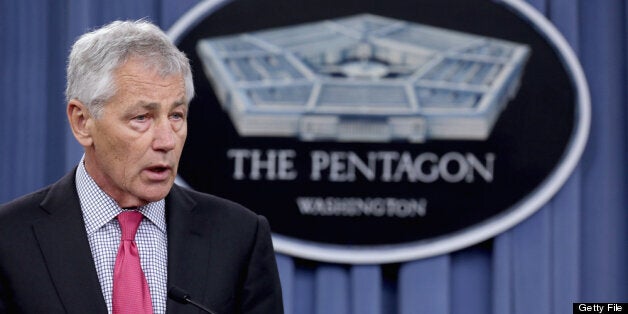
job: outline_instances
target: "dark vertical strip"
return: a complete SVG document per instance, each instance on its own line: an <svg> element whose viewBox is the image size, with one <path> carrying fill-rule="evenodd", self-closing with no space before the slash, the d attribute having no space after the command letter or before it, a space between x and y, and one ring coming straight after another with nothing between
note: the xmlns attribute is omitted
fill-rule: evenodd
<svg viewBox="0 0 628 314"><path fill-rule="evenodd" d="M69 49L67 28L68 30L67 2L63 1L54 1L49 4L48 14L47 37L49 41L49 50L46 61L48 70L46 80L48 84L46 101L47 113L45 141L46 147L46 156L45 178L46 182L51 183L55 181L65 173L65 147L66 143L65 138L65 130L67 126L65 111L64 91L65 87L65 70L66 60Z"/></svg>
<svg viewBox="0 0 628 314"><path fill-rule="evenodd" d="M276 257L282 289L284 310L285 314L289 314L294 313L295 289L295 265L294 261L291 257L277 253Z"/></svg>
<svg viewBox="0 0 628 314"><path fill-rule="evenodd" d="M626 86L624 66L626 61L625 44L626 27L625 0L593 1L584 0L579 2L580 22L580 48L583 66L591 89L592 107L592 119L590 139L582 161L583 175L582 256L582 275L581 280L582 300L623 300L627 298L628 266L626 239L627 218L626 213L626 181L625 177L626 159L625 117L626 113Z"/></svg>
<svg viewBox="0 0 628 314"><path fill-rule="evenodd" d="M551 213L553 209L550 205L545 205L540 210L511 230L512 238L512 278L514 313L523 313L552 314L550 305L551 295L551 230Z"/></svg>
<svg viewBox="0 0 628 314"><path fill-rule="evenodd" d="M548 15L551 21L565 38L575 52L578 53L578 6L574 4L574 0L551 0L548 4L550 9Z"/></svg>
<svg viewBox="0 0 628 314"><path fill-rule="evenodd" d="M43 186L45 182L42 178L44 174L45 146L43 135L46 123L45 118L46 111L44 103L46 90L45 77L46 73L45 58L47 46L47 40L43 24L46 20L46 7L33 0L9 3L7 12L3 12L3 18L8 19L7 24L8 41L2 43L7 54L2 72L8 73L4 80L2 93L5 97L2 105L6 111L2 118L2 123L6 129L3 138L3 162L6 166L2 172L2 178L3 202Z"/></svg>
<svg viewBox="0 0 628 314"><path fill-rule="evenodd" d="M446 314L451 312L450 307L452 300L450 299L451 265L450 259L451 255L447 254L409 262L403 263L400 268L399 288L399 314L410 314L417 313L417 309L421 309L421 313Z"/></svg>
<svg viewBox="0 0 628 314"><path fill-rule="evenodd" d="M491 312L491 290L492 282L490 252L492 249L491 241L451 254L451 314L483 314Z"/></svg>
<svg viewBox="0 0 628 314"><path fill-rule="evenodd" d="M570 311L572 300L579 300L580 255L581 231L580 227L582 211L582 205L580 197L582 194L581 167L576 167L570 178L553 199L551 259L552 265L551 292L552 290L551 309L553 313L566 313ZM574 4L572 0L550 0L550 9L548 15L553 23L565 38L576 54L579 46L578 19L578 6Z"/></svg>
<svg viewBox="0 0 628 314"><path fill-rule="evenodd" d="M315 314L336 314L351 313L349 272L345 266L334 264L322 264L317 267L315 277Z"/></svg>
<svg viewBox="0 0 628 314"><path fill-rule="evenodd" d="M512 243L513 242L511 232L506 232L494 238L494 243L492 255L492 313L498 314L509 314L514 312L514 302L513 255L512 251L514 250Z"/></svg>
<svg viewBox="0 0 628 314"><path fill-rule="evenodd" d="M620 38L623 38L624 58L623 62L624 68L624 76L621 84L624 86L628 86L628 4L624 2L623 18L621 19L624 21L623 34ZM624 109L624 131L623 138L628 140L628 109L625 108L628 107L628 88L624 88L624 94L623 103L625 104ZM624 152L623 165L628 165L628 145L625 145ZM628 167L624 166L624 187L628 187ZM625 192L623 201L624 207L628 207L628 197ZM628 299L628 286L623 288L627 291L623 291L624 299ZM628 226L622 236L624 239L628 239ZM624 213L623 221L628 221L628 209ZM623 281L628 283L628 278Z"/></svg>
<svg viewBox="0 0 628 314"><path fill-rule="evenodd" d="M315 271L316 263L302 260L296 260L295 262L296 266L295 271L294 286L294 290L293 294L295 302L293 306L293 314L313 314L315 309Z"/></svg>
<svg viewBox="0 0 628 314"><path fill-rule="evenodd" d="M399 313L398 295L398 291L399 271L400 264L397 263L393 264L389 264L381 265L382 271L382 313Z"/></svg>
<svg viewBox="0 0 628 314"><path fill-rule="evenodd" d="M571 306L571 300L580 300L579 290L581 228L580 228L582 208L580 198L582 193L581 186L582 182L581 177L581 168L577 167L572 175L555 197L552 203L554 206L552 214L552 276L551 280L552 286L552 313L569 313Z"/></svg>
<svg viewBox="0 0 628 314"><path fill-rule="evenodd" d="M14 133L13 126L15 99L15 76L14 71L17 70L15 66L18 53L16 48L17 44L16 5L14 1L0 1L0 37L2 44L0 48L0 90L0 199L1 204L16 196L13 191L14 182L12 170L14 167L12 163L14 155L14 144L13 139Z"/></svg>
<svg viewBox="0 0 628 314"><path fill-rule="evenodd" d="M380 265L353 265L350 270L351 294L351 313L358 314L378 314L389 313L385 311L382 313L382 271Z"/></svg>

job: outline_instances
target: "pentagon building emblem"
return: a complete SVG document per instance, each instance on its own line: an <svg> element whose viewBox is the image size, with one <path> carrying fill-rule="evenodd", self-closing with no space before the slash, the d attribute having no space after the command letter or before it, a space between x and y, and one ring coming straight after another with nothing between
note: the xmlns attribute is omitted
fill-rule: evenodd
<svg viewBox="0 0 628 314"><path fill-rule="evenodd" d="M331 0L202 0L174 25L168 34L190 60L197 94L190 104L187 139L178 169L178 183L237 202L266 217L272 227L273 247L279 253L323 262L369 264L402 262L451 252L489 240L531 216L554 196L574 170L586 144L590 122L590 100L586 79L574 51L551 22L527 2L518 0L421 0L353 1Z"/></svg>
<svg viewBox="0 0 628 314"><path fill-rule="evenodd" d="M336 141L381 142L397 141L422 142L429 140L485 140L508 102L516 95L530 49L522 44L368 14L361 14L350 17L201 40L197 45L197 51L209 79L223 108L229 115L240 136L296 137L304 141Z"/></svg>

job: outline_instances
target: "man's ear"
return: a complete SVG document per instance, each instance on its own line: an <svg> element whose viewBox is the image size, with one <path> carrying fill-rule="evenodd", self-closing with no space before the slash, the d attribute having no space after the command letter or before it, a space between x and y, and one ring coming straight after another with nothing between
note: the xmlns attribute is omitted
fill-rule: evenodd
<svg viewBox="0 0 628 314"><path fill-rule="evenodd" d="M85 147L91 146L93 143L93 141L91 133L92 129L93 117L90 113L87 107L80 101L76 99L73 99L68 102L67 109L67 114L69 123L72 131L79 144Z"/></svg>

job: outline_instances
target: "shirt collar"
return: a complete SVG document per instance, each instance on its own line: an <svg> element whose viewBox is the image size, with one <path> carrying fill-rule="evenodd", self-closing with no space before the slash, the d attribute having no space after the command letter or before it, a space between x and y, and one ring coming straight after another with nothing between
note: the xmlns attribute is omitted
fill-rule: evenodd
<svg viewBox="0 0 628 314"><path fill-rule="evenodd" d="M79 163L75 176L76 187L85 223L87 234L89 235L95 232L117 216L123 209L107 194L101 189L87 172L84 165L84 156ZM137 209L164 233L166 232L165 208L165 200L163 199L158 201L149 203Z"/></svg>

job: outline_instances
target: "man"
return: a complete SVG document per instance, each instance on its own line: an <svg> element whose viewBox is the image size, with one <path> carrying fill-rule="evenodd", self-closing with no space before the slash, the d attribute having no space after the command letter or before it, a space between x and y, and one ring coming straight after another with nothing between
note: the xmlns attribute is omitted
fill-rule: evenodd
<svg viewBox="0 0 628 314"><path fill-rule="evenodd" d="M175 287L187 292L193 300L215 313L283 313L281 291L268 224L265 219L234 203L174 185L179 160L186 137L188 105L194 93L189 61L156 26L144 21L128 22L112 23L80 37L72 48L67 69L67 114L72 132L85 151L83 159L73 171L51 186L0 206L0 313L200 313L198 308L168 298L168 291Z"/></svg>

